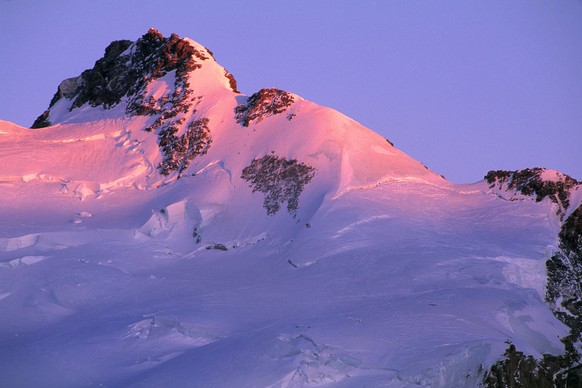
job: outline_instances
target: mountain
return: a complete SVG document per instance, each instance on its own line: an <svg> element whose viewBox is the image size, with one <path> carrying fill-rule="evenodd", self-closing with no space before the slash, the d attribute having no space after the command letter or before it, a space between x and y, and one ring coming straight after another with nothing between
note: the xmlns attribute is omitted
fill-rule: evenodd
<svg viewBox="0 0 582 388"><path fill-rule="evenodd" d="M114 41L91 69L61 83L48 108L29 129L0 121L0 215L0 374L6 386L211 386L215 387L370 386L501 386L526 382L540 386L581 382L579 369L582 262L582 191L580 182L557 171L538 168L515 171L490 171L481 182L455 186L393 146L389 141L338 112L276 88L264 88L247 97L239 92L234 77L218 64L209 50L194 41L173 35L167 38L152 29L137 41Z"/></svg>

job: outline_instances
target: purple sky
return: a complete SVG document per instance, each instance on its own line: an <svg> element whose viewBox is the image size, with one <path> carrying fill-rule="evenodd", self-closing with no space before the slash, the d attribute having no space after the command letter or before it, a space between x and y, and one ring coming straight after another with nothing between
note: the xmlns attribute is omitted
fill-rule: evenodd
<svg viewBox="0 0 582 388"><path fill-rule="evenodd" d="M515 169L538 166L558 169L582 181L582 0L471 1L342 1L322 0L268 1L71 1L0 0L0 78L2 85L0 96L0 119L28 126L46 109L59 83L92 67L110 41L121 39L135 40L153 26L167 36L172 32L195 40L212 50L219 63L235 75L242 93L251 94L262 87L278 87L298 94L317 103L337 109L394 142L397 147L454 182L463 183L478 181L489 169Z"/></svg>

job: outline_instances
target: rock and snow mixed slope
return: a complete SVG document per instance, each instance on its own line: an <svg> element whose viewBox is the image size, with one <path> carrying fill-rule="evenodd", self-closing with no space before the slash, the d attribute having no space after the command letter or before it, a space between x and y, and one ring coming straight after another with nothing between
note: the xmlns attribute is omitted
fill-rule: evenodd
<svg viewBox="0 0 582 388"><path fill-rule="evenodd" d="M567 317L576 315L576 271L565 288L555 275L554 294L548 297L546 260L576 268L576 227L570 252L557 240L561 225L579 224L571 220L582 200L582 188L576 181L545 169L527 173L491 172L485 180L472 185L454 185L392 146L389 142L345 116L279 89L263 89L249 97L239 94L233 77L213 60L212 53L196 42L151 30L136 42L114 41L91 70L61 84L50 105L29 130L6 122L0 122L0 215L0 375L7 386L311 386L474 386L482 384L490 367L503 356L509 342L527 355L564 354L564 339L572 332Z"/></svg>

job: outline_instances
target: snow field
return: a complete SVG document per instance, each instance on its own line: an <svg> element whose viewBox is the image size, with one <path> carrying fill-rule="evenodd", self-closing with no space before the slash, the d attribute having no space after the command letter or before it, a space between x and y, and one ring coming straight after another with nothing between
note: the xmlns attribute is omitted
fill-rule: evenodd
<svg viewBox="0 0 582 388"><path fill-rule="evenodd" d="M159 175L158 166L162 160L157 135L143 130L154 122L155 116L125 116L125 101L110 110L85 106L69 112L72 100L62 99L51 109L52 127L30 130L0 121L0 338L0 386L137 386L288 387L305 386L473 387L480 383L486 370L502 355L509 341L528 354L561 353L567 328L556 319L544 302L545 262L556 247L560 223L549 200L538 203L526 198L505 198L482 181L471 185L453 185L349 118L293 95L295 101L284 114L273 115L244 127L235 122L234 109L247 98L231 91L223 69L210 59L188 75L196 101L179 130L190 120L208 118L212 144L207 154L195 157L184 174ZM315 168L315 176L301 194L296 216L282 209L270 217L263 206L264 194L252 190L241 176L243 169L266 154L296 160ZM171 72L149 84L147 94L157 99L172 94L175 74ZM582 190L573 191L572 208L582 202Z"/></svg>

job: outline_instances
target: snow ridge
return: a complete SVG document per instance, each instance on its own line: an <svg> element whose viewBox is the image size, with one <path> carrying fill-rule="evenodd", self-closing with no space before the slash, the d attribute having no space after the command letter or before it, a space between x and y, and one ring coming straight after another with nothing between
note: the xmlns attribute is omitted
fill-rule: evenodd
<svg viewBox="0 0 582 388"><path fill-rule="evenodd" d="M490 171L485 177L491 188L505 198L509 192L509 200L516 199L518 193L527 197L535 196L535 201L539 202L547 198L557 206L556 213L562 221L567 213L570 203L570 192L577 189L580 183L574 179L560 172L543 168L533 168L515 171Z"/></svg>

